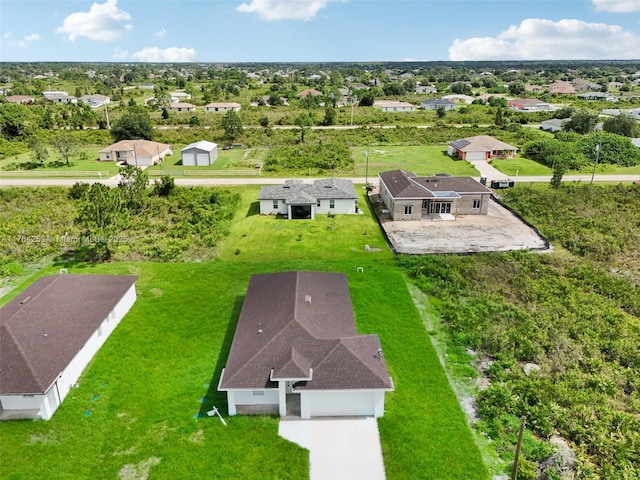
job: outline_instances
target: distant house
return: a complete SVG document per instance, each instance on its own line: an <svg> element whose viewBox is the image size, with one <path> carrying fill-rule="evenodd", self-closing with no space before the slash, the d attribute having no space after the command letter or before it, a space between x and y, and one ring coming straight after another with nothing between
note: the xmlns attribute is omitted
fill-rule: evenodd
<svg viewBox="0 0 640 480"><path fill-rule="evenodd" d="M471 96L462 94L450 94L442 97L444 99L450 100L451 101L455 103L460 103L471 104L474 100L475 98Z"/></svg>
<svg viewBox="0 0 640 480"><path fill-rule="evenodd" d="M100 150L99 153L99 160L104 161L115 161L119 162L124 161L128 164L141 167L161 163L166 156L172 154L172 149L170 145L141 139L139 140L122 140Z"/></svg>
<svg viewBox="0 0 640 480"><path fill-rule="evenodd" d="M155 88L155 84L151 83L143 83L138 85L138 88L142 90L152 90Z"/></svg>
<svg viewBox="0 0 640 480"><path fill-rule="evenodd" d="M11 103L24 104L31 103L35 101L35 98L30 96L22 95L12 95L6 97L7 102Z"/></svg>
<svg viewBox="0 0 640 480"><path fill-rule="evenodd" d="M603 92L588 92L586 93L582 93L577 95L577 99L578 98L585 100L600 101L617 102L620 100L614 95L609 93Z"/></svg>
<svg viewBox="0 0 640 480"><path fill-rule="evenodd" d="M494 158L514 158L518 149L513 146L487 135L480 135L460 139L448 142L448 148L447 153L452 156L455 156L463 160L473 161L476 160L488 160Z"/></svg>
<svg viewBox="0 0 640 480"><path fill-rule="evenodd" d="M384 112L411 112L416 110L416 106L407 102L391 100L376 100L373 104L373 108L378 108Z"/></svg>
<svg viewBox="0 0 640 480"><path fill-rule="evenodd" d="M427 94L436 93L437 91L436 87L425 85L419 85L415 87L414 92L414 93L419 94Z"/></svg>
<svg viewBox="0 0 640 480"><path fill-rule="evenodd" d="M571 82L558 80L549 85L548 88L549 93L553 95L576 95L576 90Z"/></svg>
<svg viewBox="0 0 640 480"><path fill-rule="evenodd" d="M195 112L196 108L195 109L195 105L189 103L183 102L179 102L175 103L170 103L169 110L172 112Z"/></svg>
<svg viewBox="0 0 640 480"><path fill-rule="evenodd" d="M556 132L561 131L564 123L570 119L559 119L555 118L553 119L545 120L541 122L540 129L551 132Z"/></svg>
<svg viewBox="0 0 640 480"><path fill-rule="evenodd" d="M92 95L85 95L79 98L81 102L89 105L93 108L98 108L98 107L106 105L110 103L110 97L104 95L98 94L94 94Z"/></svg>
<svg viewBox="0 0 640 480"><path fill-rule="evenodd" d="M218 157L218 144L203 140L188 145L181 150L181 160L183 166L207 166L212 164Z"/></svg>
<svg viewBox="0 0 640 480"><path fill-rule="evenodd" d="M640 108L636 108L629 111L629 115L633 118L637 120L640 120Z"/></svg>
<svg viewBox="0 0 640 480"><path fill-rule="evenodd" d="M379 337L371 334L363 335L357 333L347 279L345 273L298 271L256 274L251 277L236 328L228 358L218 384L218 391L227 392L228 415L247 414L274 414L299 417L303 419L342 416L383 416L385 392L394 390L394 386L387 369Z"/></svg>
<svg viewBox="0 0 640 480"><path fill-rule="evenodd" d="M286 215L288 219L313 219L316 214L352 214L357 213L357 196L351 180L331 178L316 180L311 184L306 184L299 180L287 180L283 185L267 186L261 188L258 198L260 202L260 214L265 215Z"/></svg>
<svg viewBox="0 0 640 480"><path fill-rule="evenodd" d="M548 111L554 108L548 103L537 99L529 98L516 98L508 101L508 106L513 109L523 111Z"/></svg>
<svg viewBox="0 0 640 480"><path fill-rule="evenodd" d="M413 173L400 170L379 173L379 187L380 197L393 220L430 220L448 218L452 218L456 215L486 215L492 191L471 177L457 177L441 175L436 176L418 177Z"/></svg>
<svg viewBox="0 0 640 480"><path fill-rule="evenodd" d="M186 92L177 91L173 92L170 92L170 101L176 103L182 102L182 101L191 99L191 94L190 94Z"/></svg>
<svg viewBox="0 0 640 480"><path fill-rule="evenodd" d="M456 103L446 99L432 99L421 102L420 107L425 110L437 110L441 108L446 111L451 110L456 108Z"/></svg>
<svg viewBox="0 0 640 480"><path fill-rule="evenodd" d="M0 309L0 419L31 418L49 420L75 384L87 365L135 302L136 298L135 277L126 276L62 274L40 278Z"/></svg>
<svg viewBox="0 0 640 480"><path fill-rule="evenodd" d="M205 112L220 112L235 111L237 112L241 110L241 104L234 102L213 102L208 104L204 108Z"/></svg>
<svg viewBox="0 0 640 480"><path fill-rule="evenodd" d="M322 92L312 88L310 88L302 91L298 93L298 97L303 98L307 97L308 96L319 96L323 95Z"/></svg>
<svg viewBox="0 0 640 480"><path fill-rule="evenodd" d="M46 90L48 91L43 91L42 94L45 98L48 98L52 96L69 96L68 92L59 90Z"/></svg>
<svg viewBox="0 0 640 480"><path fill-rule="evenodd" d="M60 104L76 104L78 100L77 97L68 95L66 92L63 94L51 94L45 97L49 101Z"/></svg>

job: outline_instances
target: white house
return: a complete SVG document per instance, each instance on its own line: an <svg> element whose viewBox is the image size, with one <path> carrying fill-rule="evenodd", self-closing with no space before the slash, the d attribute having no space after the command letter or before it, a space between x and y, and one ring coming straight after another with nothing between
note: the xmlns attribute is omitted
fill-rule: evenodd
<svg viewBox="0 0 640 480"><path fill-rule="evenodd" d="M540 129L551 132L558 132L562 130L563 124L569 120L568 118L560 119L555 118L553 119L545 120L541 121Z"/></svg>
<svg viewBox="0 0 640 480"><path fill-rule="evenodd" d="M128 276L60 274L39 279L0 309L0 415L0 419L34 418L49 420L74 385L87 365L135 302L136 298L135 281L137 277Z"/></svg>
<svg viewBox="0 0 640 480"><path fill-rule="evenodd" d="M227 361L220 378L217 390L227 392L228 414L278 414L282 416L296 416L304 419L329 416L366 416L381 417L384 413L384 393L394 388L388 373L379 338L375 335L361 335L356 332L353 310L346 275L342 273L295 271L252 275L250 280Z"/></svg>
<svg viewBox="0 0 640 480"><path fill-rule="evenodd" d="M232 110L238 112L241 108L241 104L234 102L213 102L208 104L204 108L205 112L226 112Z"/></svg>
<svg viewBox="0 0 640 480"><path fill-rule="evenodd" d="M104 95L98 94L94 94L92 95L85 95L79 98L80 101L89 105L93 108L98 108L98 107L106 105L110 103L110 97Z"/></svg>
<svg viewBox="0 0 640 480"><path fill-rule="evenodd" d="M421 102L421 108L425 110L437 110L441 108L446 111L450 110L455 109L456 105L455 103L449 100L445 99L429 99Z"/></svg>
<svg viewBox="0 0 640 480"><path fill-rule="evenodd" d="M177 91L173 92L170 92L170 101L176 103L182 102L182 101L191 99L191 94L190 94L186 92Z"/></svg>
<svg viewBox="0 0 640 480"><path fill-rule="evenodd" d="M68 95L66 92L63 94L52 94L44 97L49 101L56 103L63 104L76 104L78 100L77 97Z"/></svg>
<svg viewBox="0 0 640 480"><path fill-rule="evenodd" d="M376 100L373 104L373 108L378 108L384 112L399 112L416 111L416 106L407 102L391 100Z"/></svg>
<svg viewBox="0 0 640 480"><path fill-rule="evenodd" d="M140 166L147 166L162 162L165 157L172 154L172 149L171 145L140 139L142 140L122 140L100 150L99 157L99 161L124 161L131 165Z"/></svg>
<svg viewBox="0 0 640 480"><path fill-rule="evenodd" d="M188 103L182 102L179 102L175 103L170 103L169 110L173 112L195 112L195 105Z"/></svg>
<svg viewBox="0 0 640 480"><path fill-rule="evenodd" d="M356 193L351 180L331 178L315 180L312 184L306 184L301 180L288 180L282 185L265 186L261 188L258 198L260 202L260 215L284 215L289 219L314 219L316 214L353 214L358 212Z"/></svg>
<svg viewBox="0 0 640 480"><path fill-rule="evenodd" d="M195 142L188 145L181 150L181 158L183 166L207 166L212 164L218 157L218 144L204 140Z"/></svg>

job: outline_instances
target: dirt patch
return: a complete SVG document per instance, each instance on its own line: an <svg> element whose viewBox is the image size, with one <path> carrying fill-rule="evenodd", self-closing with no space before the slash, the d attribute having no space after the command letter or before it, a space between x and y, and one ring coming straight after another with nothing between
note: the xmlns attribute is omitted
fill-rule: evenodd
<svg viewBox="0 0 640 480"><path fill-rule="evenodd" d="M377 194L372 194L370 199L380 223L396 253L415 254L464 253L522 250L547 250L547 244L544 238L514 214L494 200L490 202L487 215L452 215L445 219L426 219L419 221L393 221L388 213L382 213L387 210Z"/></svg>
<svg viewBox="0 0 640 480"><path fill-rule="evenodd" d="M195 432L189 437L189 442L196 444L203 444L205 439L205 435L203 430L199 430Z"/></svg>
<svg viewBox="0 0 640 480"><path fill-rule="evenodd" d="M122 480L148 480L151 467L159 464L161 459L157 457L151 457L136 464L127 464L122 467L117 476Z"/></svg>

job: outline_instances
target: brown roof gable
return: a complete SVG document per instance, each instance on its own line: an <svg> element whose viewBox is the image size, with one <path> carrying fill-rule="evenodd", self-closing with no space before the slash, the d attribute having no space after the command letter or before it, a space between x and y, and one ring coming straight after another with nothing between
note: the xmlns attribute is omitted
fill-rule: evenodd
<svg viewBox="0 0 640 480"><path fill-rule="evenodd" d="M311 380L299 382L297 389L391 389L392 385L383 356L378 354L380 343L377 335L357 335L346 275L338 273L299 271L253 275L250 281L223 376L220 382L220 390L275 388L274 380L283 379Z"/></svg>
<svg viewBox="0 0 640 480"><path fill-rule="evenodd" d="M47 276L39 279L0 309L0 394L34 394L46 392L50 386L96 330L136 280L134 276L71 275Z"/></svg>

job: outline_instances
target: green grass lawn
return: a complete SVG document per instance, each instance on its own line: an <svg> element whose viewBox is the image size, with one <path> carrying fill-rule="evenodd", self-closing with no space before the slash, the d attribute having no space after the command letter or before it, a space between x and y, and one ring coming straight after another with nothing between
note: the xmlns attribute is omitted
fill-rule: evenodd
<svg viewBox="0 0 640 480"><path fill-rule="evenodd" d="M243 207L220 250L220 261L195 263L115 263L96 265L67 265L72 273L138 274L136 304L90 364L79 382L50 421L3 422L0 426L0 443L3 448L3 477L13 479L50 478L117 478L121 471L150 468L150 478L308 479L308 452L277 437L278 417L229 417L227 428L217 419L201 415L215 405L226 413L226 397L215 389L225 363L249 278L254 273L296 270L344 271L348 277L359 333L379 333L395 391L387 394L386 415L378 422L388 479L487 479L489 475L405 283L365 203L360 202L365 214L303 221L290 221L257 215L254 200L258 189L242 186ZM364 243L381 250L365 253Z"/></svg>
<svg viewBox="0 0 640 480"><path fill-rule="evenodd" d="M222 150L219 146L218 151L218 157L210 166L183 166L181 163L181 155L180 151L185 145L173 146L173 154L165 158L162 164L157 164L152 166L147 169L148 175L156 175L169 170L173 176L182 175L189 171L210 171L212 176L229 171L239 172L246 171L248 176L256 173L256 166L259 162L262 156L264 149L255 149L233 148L229 150Z"/></svg>
<svg viewBox="0 0 640 480"><path fill-rule="evenodd" d="M49 165L51 162L58 161L65 162L52 148L49 148L49 157L45 162L45 166L32 170L17 170L16 172L22 173L27 172L26 175L31 176L34 174L29 172L42 172L44 176L55 176L57 172L62 176L69 176L70 172L96 172L100 171L107 172L111 175L115 175L119 168L115 162L98 162L98 151L103 147L99 146L80 147L79 153L70 158L69 166L65 165L58 167L53 167ZM20 163L32 161L31 152L26 153L0 160L0 169L12 163ZM80 159L81 154L86 159Z"/></svg>
<svg viewBox="0 0 640 480"><path fill-rule="evenodd" d="M419 175L428 175L438 173L450 173L457 176L475 176L479 173L467 162L455 160L446 154L446 146L435 145L425 146L373 146L369 147L368 173L370 178L375 178L379 172L397 169L401 169L413 172ZM354 147L352 150L357 176L365 176L367 169L366 152L368 147Z"/></svg>
<svg viewBox="0 0 640 480"><path fill-rule="evenodd" d="M520 157L511 159L495 159L491 161L491 165L501 172L511 177L524 176L545 176L554 174L551 169L535 161Z"/></svg>

